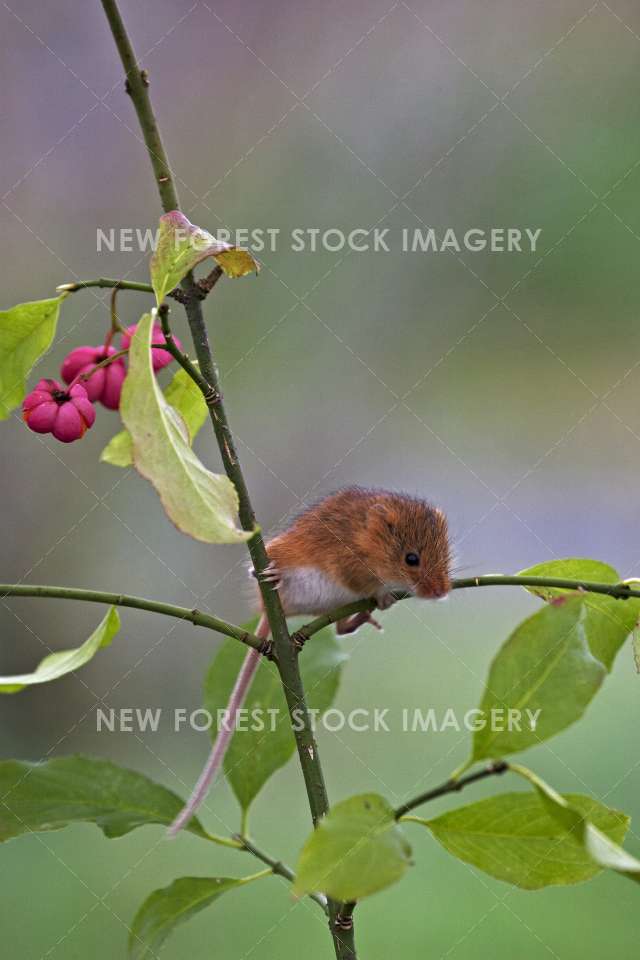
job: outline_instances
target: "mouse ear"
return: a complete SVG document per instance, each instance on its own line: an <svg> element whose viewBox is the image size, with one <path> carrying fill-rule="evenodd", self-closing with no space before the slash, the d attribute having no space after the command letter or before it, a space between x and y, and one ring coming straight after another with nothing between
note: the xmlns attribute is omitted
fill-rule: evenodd
<svg viewBox="0 0 640 960"><path fill-rule="evenodd" d="M373 518L377 523L382 522L390 534L395 536L397 532L393 514L385 503L376 503L371 507L370 512Z"/></svg>

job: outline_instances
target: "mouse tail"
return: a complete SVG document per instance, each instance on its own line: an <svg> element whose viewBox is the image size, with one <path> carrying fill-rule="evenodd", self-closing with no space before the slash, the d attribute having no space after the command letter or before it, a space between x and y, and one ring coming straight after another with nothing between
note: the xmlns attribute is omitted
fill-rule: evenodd
<svg viewBox="0 0 640 960"><path fill-rule="evenodd" d="M237 712L243 705L259 664L262 654L253 648L249 648L239 672L226 708L226 721L220 730L204 767L185 805L166 831L171 839L187 825L204 801L222 765L233 734L233 726ZM266 617L263 613L255 634L262 639L267 639L270 631Z"/></svg>

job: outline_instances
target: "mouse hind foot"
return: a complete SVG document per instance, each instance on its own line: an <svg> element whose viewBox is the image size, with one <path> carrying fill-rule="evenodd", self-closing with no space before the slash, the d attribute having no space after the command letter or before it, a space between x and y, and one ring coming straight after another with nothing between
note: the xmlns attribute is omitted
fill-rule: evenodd
<svg viewBox="0 0 640 960"><path fill-rule="evenodd" d="M343 635L353 633L359 629L359 627L367 623L379 630L383 629L379 622L367 611L363 611L340 620L336 622L336 634Z"/></svg>

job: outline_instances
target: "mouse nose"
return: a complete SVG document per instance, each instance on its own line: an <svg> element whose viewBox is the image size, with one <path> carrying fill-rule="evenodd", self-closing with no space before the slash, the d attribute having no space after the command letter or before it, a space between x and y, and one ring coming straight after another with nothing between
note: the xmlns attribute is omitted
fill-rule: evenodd
<svg viewBox="0 0 640 960"><path fill-rule="evenodd" d="M450 592L451 584L449 577L446 575L441 576L430 577L424 584L422 589L419 594L426 598L430 598L439 599L444 597Z"/></svg>

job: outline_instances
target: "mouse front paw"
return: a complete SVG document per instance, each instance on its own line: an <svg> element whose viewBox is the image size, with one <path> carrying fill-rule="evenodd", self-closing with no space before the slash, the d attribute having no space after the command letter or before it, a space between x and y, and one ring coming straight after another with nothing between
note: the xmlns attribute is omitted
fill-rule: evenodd
<svg viewBox="0 0 640 960"><path fill-rule="evenodd" d="M281 582L281 574L275 563L271 561L264 570L261 575L259 575L258 579L273 586L273 589L278 589Z"/></svg>
<svg viewBox="0 0 640 960"><path fill-rule="evenodd" d="M385 592L378 595L376 599L378 609L383 610L387 610L396 602L396 598L394 594L390 592Z"/></svg>

